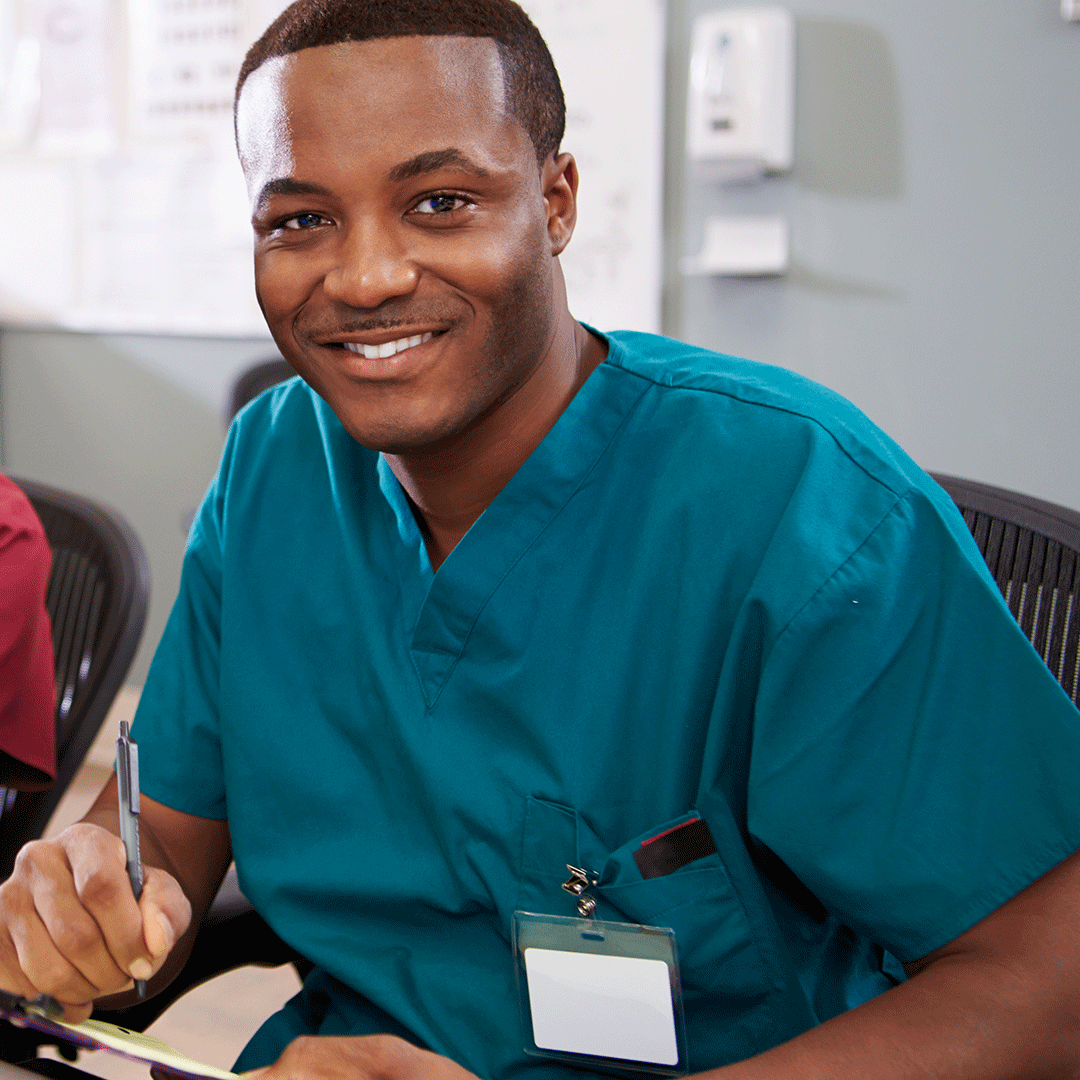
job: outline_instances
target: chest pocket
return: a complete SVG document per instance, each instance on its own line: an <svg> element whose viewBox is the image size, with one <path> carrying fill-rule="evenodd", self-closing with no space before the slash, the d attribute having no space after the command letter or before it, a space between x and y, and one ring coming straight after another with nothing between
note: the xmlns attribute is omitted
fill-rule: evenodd
<svg viewBox="0 0 1080 1080"><path fill-rule="evenodd" d="M596 919L664 926L675 932L682 977L684 1003L691 1010L695 1001L706 1000L732 1018L754 1007L776 987L775 972L770 972L742 902L718 851L692 860L670 872L644 880L634 856L646 841L698 816L692 813L658 825L614 850L607 849L575 809L532 797L527 800L518 904L519 909L568 916L576 915L575 899L560 888L569 862L599 875L599 885L590 892L597 900Z"/></svg>

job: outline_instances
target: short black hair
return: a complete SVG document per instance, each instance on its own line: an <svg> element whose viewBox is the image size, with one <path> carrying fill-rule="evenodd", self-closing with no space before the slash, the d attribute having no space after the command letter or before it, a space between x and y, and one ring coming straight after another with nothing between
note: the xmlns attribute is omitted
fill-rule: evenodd
<svg viewBox="0 0 1080 1080"><path fill-rule="evenodd" d="M235 98L237 103L246 78L266 61L311 47L382 38L413 36L451 36L492 38L496 43L502 67L508 111L530 135L540 167L550 155L558 151L565 129L565 105L560 81L548 49L535 25L513 0L297 0L278 17L248 51L239 73Z"/></svg>

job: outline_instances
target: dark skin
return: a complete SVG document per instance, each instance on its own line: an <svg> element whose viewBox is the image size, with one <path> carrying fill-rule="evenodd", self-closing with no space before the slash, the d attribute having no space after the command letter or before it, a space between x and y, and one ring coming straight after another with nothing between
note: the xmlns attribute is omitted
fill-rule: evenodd
<svg viewBox="0 0 1080 1080"><path fill-rule="evenodd" d="M382 451L412 502L436 568L532 451L606 352L604 345L570 317L557 258L572 235L576 214L577 169L570 154L549 157L540 168L525 130L502 109L502 75L497 53L490 40L409 37L311 49L264 65L245 84L238 115L241 157L254 206L256 287L268 324L285 356L328 402L357 442ZM348 349L433 335L389 359L371 360Z"/></svg>
<svg viewBox="0 0 1080 1080"><path fill-rule="evenodd" d="M569 316L557 260L573 229L577 173L568 154L537 163L526 134L502 109L502 85L494 45L477 40L408 38L315 49L263 66L244 89L240 105L240 147L254 207L257 288L268 322L283 353L326 399L356 440L384 452L414 507L433 563L437 567L542 438L603 356L603 347ZM1075 855L947 945L906 966L910 981L753 1059L701 1075L720 1080L993 1079L1080 1077L1076 1036L1080 1019L1080 863ZM146 891L136 906L125 874L113 783L85 820L55 840L24 848L13 878L0 888L0 987L26 994L51 992L74 1020L88 1014L92 999L124 990L133 978L153 973L152 988L168 978L185 958L191 927L201 918L230 859L227 824L183 815L144 796L142 814ZM298 1039L265 1071L265 1080L350 1077L365 1080L465 1080L473 1075L451 1060L387 1036ZM367 358L362 348L396 343L392 356Z"/></svg>

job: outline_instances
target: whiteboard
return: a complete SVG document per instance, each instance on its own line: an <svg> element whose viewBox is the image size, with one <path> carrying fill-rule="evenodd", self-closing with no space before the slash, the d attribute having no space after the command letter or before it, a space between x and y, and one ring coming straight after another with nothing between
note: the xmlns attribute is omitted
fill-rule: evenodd
<svg viewBox="0 0 1080 1080"><path fill-rule="evenodd" d="M0 322L91 331L251 337L268 336L254 297L247 201L232 142L231 98L237 70L247 47L284 5L277 0L0 0L0 199L9 212L0 254ZM525 7L546 38L560 72L567 102L567 129L562 148L575 154L581 178L577 232L562 259L574 316L600 328L658 329L660 316L664 0L526 0Z"/></svg>

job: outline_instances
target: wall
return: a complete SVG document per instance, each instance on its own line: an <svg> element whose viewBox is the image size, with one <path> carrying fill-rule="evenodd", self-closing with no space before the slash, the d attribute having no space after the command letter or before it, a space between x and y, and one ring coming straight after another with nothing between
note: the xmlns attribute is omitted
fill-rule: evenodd
<svg viewBox="0 0 1080 1080"><path fill-rule="evenodd" d="M672 336L801 371L850 397L927 468L1011 487L1080 508L1079 435L1075 421L1080 325L1080 24L1062 21L1057 0L791 0L797 33L796 165L792 175L726 191L687 170L681 152L687 45L693 15L719 5L688 0L669 9L668 232L666 326ZM700 250L704 219L712 213L784 213L790 221L794 263L787 278L767 280L679 279L677 257Z"/></svg>
<svg viewBox="0 0 1080 1080"><path fill-rule="evenodd" d="M797 19L797 136L795 172L754 187L722 190L687 171L682 153L687 44L692 16L713 6L701 0L670 0L668 15L665 326L676 337L800 370L849 396L928 468L1009 486L1080 508L1080 475L1074 465L1080 445L1074 414L1080 329L1080 121L1080 25L1062 22L1055 0L790 0ZM131 679L140 682L178 582L184 522L212 474L223 437L221 414L230 381L241 368L273 351L267 342L86 335L7 329L0 336L3 464L10 472L78 488L113 503L130 517L149 549L154 585L150 625ZM791 221L794 264L788 277L773 280L681 279L677 259L700 248L703 220L711 213L784 212Z"/></svg>
<svg viewBox="0 0 1080 1080"><path fill-rule="evenodd" d="M253 362L277 353L272 343L255 340L223 341L119 335L82 335L57 331L5 329L0 336L0 397L3 401L2 456L3 471L78 491L117 508L128 518L148 551L152 590L147 626L128 680L140 685L176 594L188 521L214 472L224 439L224 410L233 377Z"/></svg>

